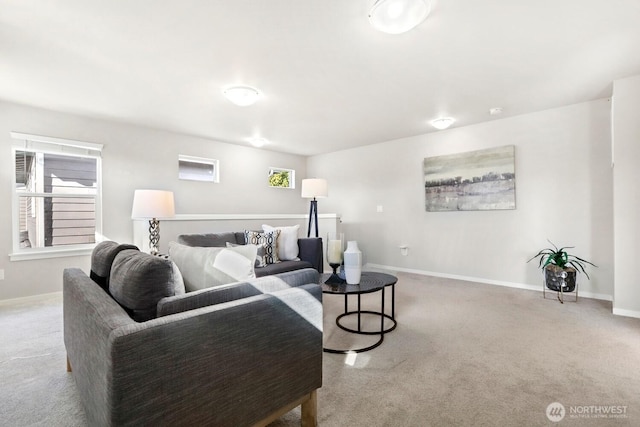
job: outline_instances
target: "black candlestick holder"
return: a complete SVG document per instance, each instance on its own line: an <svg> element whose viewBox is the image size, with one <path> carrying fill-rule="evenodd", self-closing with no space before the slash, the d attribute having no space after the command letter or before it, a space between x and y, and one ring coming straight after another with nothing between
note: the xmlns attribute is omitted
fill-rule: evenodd
<svg viewBox="0 0 640 427"><path fill-rule="evenodd" d="M342 264L338 263L329 263L329 265L333 268L333 272L329 278L323 283L328 284L345 284L346 280L342 279L337 273L337 268Z"/></svg>

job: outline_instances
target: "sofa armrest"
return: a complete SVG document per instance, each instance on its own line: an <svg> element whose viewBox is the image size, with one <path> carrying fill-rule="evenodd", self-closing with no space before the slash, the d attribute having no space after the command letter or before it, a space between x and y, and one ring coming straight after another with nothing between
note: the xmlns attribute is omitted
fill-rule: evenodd
<svg viewBox="0 0 640 427"><path fill-rule="evenodd" d="M298 238L299 256L301 260L309 262L319 273L323 273L323 268L324 264L323 257L323 249L322 238L317 237L315 238Z"/></svg>
<svg viewBox="0 0 640 427"><path fill-rule="evenodd" d="M258 295L265 293L277 291L312 283L319 283L319 274L316 270L308 268L250 280L243 282L238 282L200 290L177 296L167 297L160 300L157 307L157 316L159 317L194 309L222 303Z"/></svg>
<svg viewBox="0 0 640 427"><path fill-rule="evenodd" d="M144 323L124 325L109 336L110 351L107 355L112 369L109 405L113 425L135 424L158 425L206 425L227 426L252 425L272 412L322 386L322 293L319 284L309 284L158 318Z"/></svg>
<svg viewBox="0 0 640 427"><path fill-rule="evenodd" d="M85 407L90 404L94 411L89 423L95 425L104 425L103 421L98 422L95 420L105 420L107 416L106 412L109 405L105 391L111 368L109 355L110 349L108 338L112 332L124 326L137 324L120 305L81 270L77 268L66 268L63 273L63 320L64 342L67 353L67 363L73 373L80 397Z"/></svg>

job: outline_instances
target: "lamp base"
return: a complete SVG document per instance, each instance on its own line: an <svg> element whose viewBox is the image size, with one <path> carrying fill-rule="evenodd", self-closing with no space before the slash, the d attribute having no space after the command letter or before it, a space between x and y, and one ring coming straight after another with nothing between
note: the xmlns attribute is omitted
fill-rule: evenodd
<svg viewBox="0 0 640 427"><path fill-rule="evenodd" d="M149 221L149 249L151 254L154 255L158 254L159 250L160 228L158 219L154 218Z"/></svg>
<svg viewBox="0 0 640 427"><path fill-rule="evenodd" d="M308 230L307 237L311 237L311 232L312 224L315 225L315 237L318 237L318 229L317 206L317 201L314 196L314 198L310 203L309 221L308 226Z"/></svg>

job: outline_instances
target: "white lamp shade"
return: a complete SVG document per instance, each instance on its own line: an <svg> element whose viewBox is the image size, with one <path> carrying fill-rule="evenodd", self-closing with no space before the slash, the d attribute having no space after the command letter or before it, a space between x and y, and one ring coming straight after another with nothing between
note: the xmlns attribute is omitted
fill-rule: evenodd
<svg viewBox="0 0 640 427"><path fill-rule="evenodd" d="M373 6L369 14L369 19L371 24L380 31L391 34L398 34L406 32L410 30L422 22L428 15L430 11L430 0L377 0Z"/></svg>
<svg viewBox="0 0 640 427"><path fill-rule="evenodd" d="M324 179L313 178L311 179L302 179L302 185L301 196L304 198L322 198L328 196L328 190L327 181Z"/></svg>
<svg viewBox="0 0 640 427"><path fill-rule="evenodd" d="M157 219L175 217L174 193L170 191L152 190L135 190L133 203L132 214L132 219Z"/></svg>

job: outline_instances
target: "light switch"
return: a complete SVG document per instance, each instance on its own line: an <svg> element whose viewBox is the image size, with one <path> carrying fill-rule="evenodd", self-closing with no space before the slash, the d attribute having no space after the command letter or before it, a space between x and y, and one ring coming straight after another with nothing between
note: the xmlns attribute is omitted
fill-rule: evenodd
<svg viewBox="0 0 640 427"><path fill-rule="evenodd" d="M381 205L377 205L376 211L379 212L377 213L383 212L383 206Z"/></svg>

